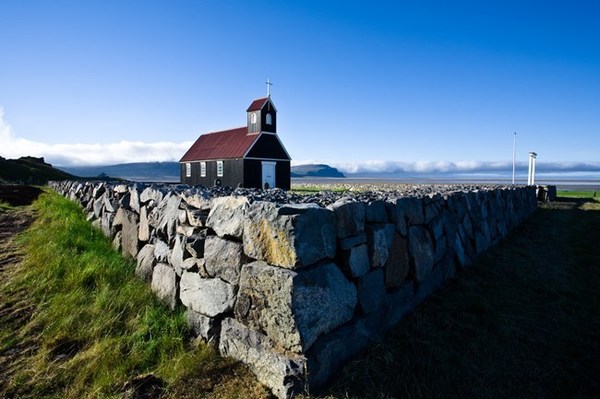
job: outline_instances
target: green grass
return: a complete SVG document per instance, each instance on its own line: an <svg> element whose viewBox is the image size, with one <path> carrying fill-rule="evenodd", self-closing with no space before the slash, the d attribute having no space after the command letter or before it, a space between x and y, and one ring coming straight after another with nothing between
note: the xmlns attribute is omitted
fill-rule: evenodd
<svg viewBox="0 0 600 399"><path fill-rule="evenodd" d="M46 193L32 205L38 215L36 222L19 240L19 246L26 255L18 271L9 283L0 287L0 298L4 304L27 292L26 300L35 303L31 319L15 334L13 324L0 325L0 354L15 346L28 349L4 393L0 383L0 394L16 397L80 398L121 397L121 388L131 378L152 372L167 384L167 396L182 389L185 381L195 379L199 373L209 380L202 385L207 392L212 391L224 368L236 369L234 362L218 357L211 347L205 344L193 345L189 338L183 310L171 311L157 300L147 285L134 277L134 265L113 250L109 240L87 222L78 206L54 193Z"/></svg>
<svg viewBox="0 0 600 399"><path fill-rule="evenodd" d="M559 197L566 198L593 198L597 201L600 201L600 192L594 191L575 191L561 190L557 192L557 196Z"/></svg>
<svg viewBox="0 0 600 399"><path fill-rule="evenodd" d="M0 213L9 211L10 210L14 208L11 205L4 201L0 200Z"/></svg>

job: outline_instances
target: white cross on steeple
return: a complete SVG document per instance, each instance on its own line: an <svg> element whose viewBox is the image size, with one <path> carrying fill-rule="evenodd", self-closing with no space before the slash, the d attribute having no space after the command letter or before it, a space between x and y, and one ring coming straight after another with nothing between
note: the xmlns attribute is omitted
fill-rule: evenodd
<svg viewBox="0 0 600 399"><path fill-rule="evenodd" d="M270 81L268 77L266 82L265 82L267 86L267 96L270 97L270 86L274 85Z"/></svg>

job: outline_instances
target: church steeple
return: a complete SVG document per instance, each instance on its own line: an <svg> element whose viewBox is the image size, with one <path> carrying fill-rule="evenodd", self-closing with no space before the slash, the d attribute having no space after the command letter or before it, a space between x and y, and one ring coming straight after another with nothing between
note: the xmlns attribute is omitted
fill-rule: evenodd
<svg viewBox="0 0 600 399"><path fill-rule="evenodd" d="M254 100L247 110L247 119L248 133L250 134L263 132L276 133L277 111L270 97L270 90L268 90L268 95L267 97ZM270 88L270 82L267 81L267 87Z"/></svg>

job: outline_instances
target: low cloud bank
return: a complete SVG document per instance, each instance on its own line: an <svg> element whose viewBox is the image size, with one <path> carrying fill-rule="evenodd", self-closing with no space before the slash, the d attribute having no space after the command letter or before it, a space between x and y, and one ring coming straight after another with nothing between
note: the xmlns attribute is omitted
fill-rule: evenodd
<svg viewBox="0 0 600 399"><path fill-rule="evenodd" d="M328 164L347 174L504 174L512 174L512 162L456 161L425 161L409 162L370 160L361 162L332 162ZM536 164L536 173L600 173L600 162L538 162ZM517 162L516 167L517 172L527 172L528 162ZM298 164L318 162L299 161Z"/></svg>
<svg viewBox="0 0 600 399"><path fill-rule="evenodd" d="M0 106L0 156L7 158L16 158L24 156L44 157L46 161L55 165L72 166L105 165L136 162L151 162L178 161L189 148L193 142L174 143L166 141L162 142L148 143L137 141L122 141L114 143L96 144L49 144L16 137L11 127L4 119L4 111Z"/></svg>

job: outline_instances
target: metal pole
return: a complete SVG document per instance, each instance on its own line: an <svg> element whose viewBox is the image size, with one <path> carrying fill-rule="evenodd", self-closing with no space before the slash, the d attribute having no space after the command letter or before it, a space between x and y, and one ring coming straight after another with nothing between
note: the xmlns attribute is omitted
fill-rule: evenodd
<svg viewBox="0 0 600 399"><path fill-rule="evenodd" d="M512 185L516 184L515 183L515 168L516 150L516 132L514 132L513 145L513 150L512 169Z"/></svg>
<svg viewBox="0 0 600 399"><path fill-rule="evenodd" d="M536 155L538 155L534 153L533 155L533 159L532 176L532 185L535 185L535 178L536 160Z"/></svg>

